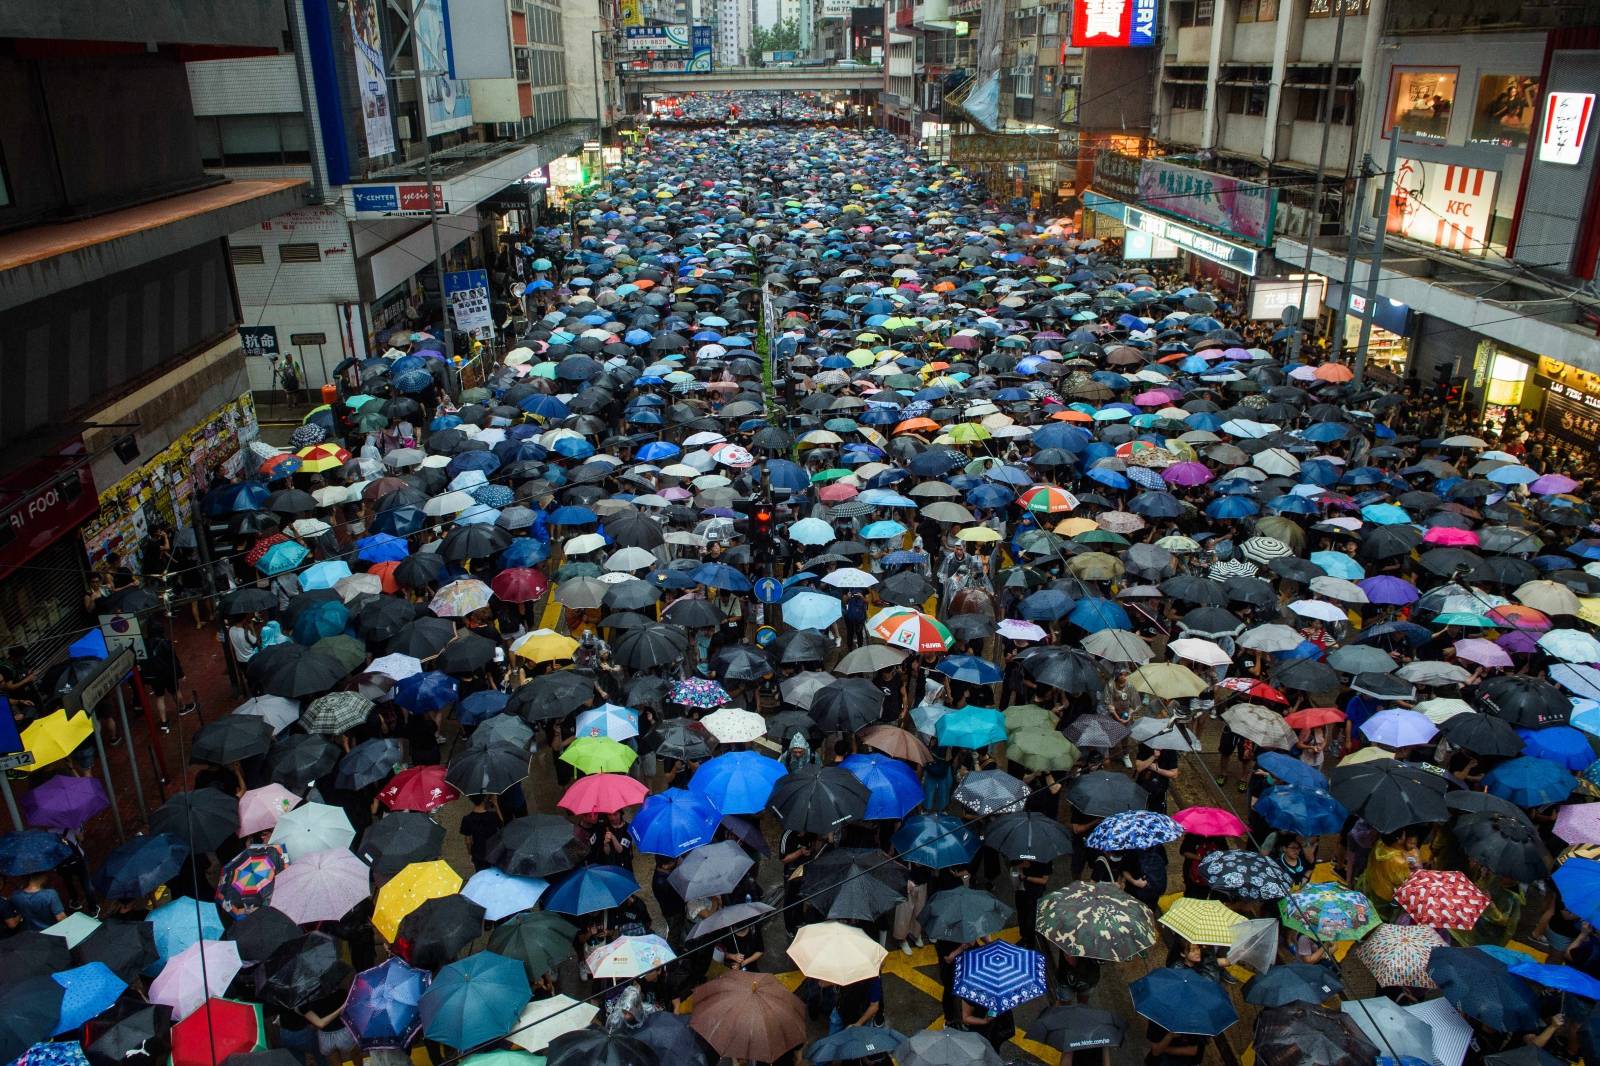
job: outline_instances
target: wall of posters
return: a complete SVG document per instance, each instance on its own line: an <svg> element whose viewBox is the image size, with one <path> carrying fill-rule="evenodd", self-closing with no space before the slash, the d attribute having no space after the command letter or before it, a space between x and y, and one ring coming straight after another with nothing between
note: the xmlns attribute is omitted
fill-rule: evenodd
<svg viewBox="0 0 1600 1066"><path fill-rule="evenodd" d="M358 95L362 110L368 156L378 156L395 152L395 143L380 23L381 0L350 0L349 8L358 85Z"/></svg>
<svg viewBox="0 0 1600 1066"><path fill-rule="evenodd" d="M1386 224L1386 232L1477 257L1485 254L1499 175L1498 171L1400 157L1390 193Z"/></svg>
<svg viewBox="0 0 1600 1066"><path fill-rule="evenodd" d="M1493 75L1480 75L1470 135L1471 143L1518 149L1526 148L1536 110L1539 91L1538 79L1530 75Z"/></svg>
<svg viewBox="0 0 1600 1066"><path fill-rule="evenodd" d="M469 126L473 123L470 82L454 80L442 73L430 73L421 78L424 99L423 116L424 132L430 136ZM413 36L415 43L415 59L421 71L442 72L450 69L450 40L446 27L441 0L413 0Z"/></svg>
<svg viewBox="0 0 1600 1066"><path fill-rule="evenodd" d="M1402 69L1394 70L1385 133L1397 126L1403 139L1426 141L1444 141L1447 137L1451 115L1456 97L1457 73L1455 69Z"/></svg>

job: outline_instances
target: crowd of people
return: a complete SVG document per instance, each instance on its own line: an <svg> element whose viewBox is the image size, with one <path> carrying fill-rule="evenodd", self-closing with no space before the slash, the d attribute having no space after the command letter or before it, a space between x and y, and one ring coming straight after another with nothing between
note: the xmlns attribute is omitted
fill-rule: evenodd
<svg viewBox="0 0 1600 1066"><path fill-rule="evenodd" d="M1249 324L1226 298L1118 258L1117 247L1007 215L956 168L929 162L883 132L779 127L725 131L652 129L562 225L528 234L512 297L528 309L526 327L483 385L462 391L429 333L393 334L386 355L343 367L336 397L308 414L286 450L252 443L241 475L206 494L208 572L187 530L106 580L99 607L133 614L215 598L248 699L189 719L175 650L156 633L142 671L193 775L123 844L86 862L74 841L107 804L96 777L69 773L79 719L42 714L24 736L43 764L20 791L28 828L0 838L0 871L18 880L6 913L3 1061L192 1066L379 1060L498 1066L866 1061L948 1066L1047 1056L1186 1066L1225 1044L1271 1066L1423 1062L1539 1065L1593 1056L1600 994L1600 763L1600 551L1583 482L1448 424L1438 412ZM938 990L922 1013L896 997L893 970Z"/></svg>

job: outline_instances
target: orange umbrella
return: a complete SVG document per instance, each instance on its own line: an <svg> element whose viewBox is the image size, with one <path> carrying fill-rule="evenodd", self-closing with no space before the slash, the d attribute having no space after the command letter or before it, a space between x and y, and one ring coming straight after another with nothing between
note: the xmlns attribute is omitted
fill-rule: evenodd
<svg viewBox="0 0 1600 1066"><path fill-rule="evenodd" d="M1050 417L1055 421L1089 423L1093 422L1092 416L1080 411L1068 407L1054 413Z"/></svg>
<svg viewBox="0 0 1600 1066"><path fill-rule="evenodd" d="M938 432L942 427L938 423L927 417L918 417L903 421L895 426L894 434L924 431Z"/></svg>
<svg viewBox="0 0 1600 1066"><path fill-rule="evenodd" d="M1346 364L1329 362L1318 366L1315 371L1315 375L1318 380L1326 382L1341 383L1353 380L1354 376L1353 370Z"/></svg>
<svg viewBox="0 0 1600 1066"><path fill-rule="evenodd" d="M397 593L399 587L394 577L394 571L401 564L397 561L394 562L386 562L370 565L367 569L367 573L377 575L380 579L382 592L390 594Z"/></svg>
<svg viewBox="0 0 1600 1066"><path fill-rule="evenodd" d="M1284 717L1285 723L1295 729L1308 729L1344 721L1346 717L1344 712L1334 707L1311 707L1290 713Z"/></svg>

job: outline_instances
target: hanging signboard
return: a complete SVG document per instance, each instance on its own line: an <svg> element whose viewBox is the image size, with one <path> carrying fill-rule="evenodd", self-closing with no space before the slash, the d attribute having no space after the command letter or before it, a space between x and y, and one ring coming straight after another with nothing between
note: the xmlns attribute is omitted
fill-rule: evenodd
<svg viewBox="0 0 1600 1066"><path fill-rule="evenodd" d="M473 122L470 81L452 79L448 73L453 67L450 38L443 11L444 0L414 0L412 24L416 63L423 74L421 79L425 105L422 110L424 133L431 136L470 126Z"/></svg>
<svg viewBox="0 0 1600 1066"><path fill-rule="evenodd" d="M490 301L488 276L485 269L447 272L445 276L445 290L453 312L457 328L481 338L493 336L494 322Z"/></svg>
<svg viewBox="0 0 1600 1066"><path fill-rule="evenodd" d="M1138 200L1140 204L1166 214L1180 217L1258 244L1267 245L1273 240L1278 191L1266 186L1160 159L1143 159L1141 163L1138 184Z"/></svg>
<svg viewBox="0 0 1600 1066"><path fill-rule="evenodd" d="M1157 0L1074 0L1070 40L1073 47L1146 47L1156 43Z"/></svg>
<svg viewBox="0 0 1600 1066"><path fill-rule="evenodd" d="M1218 264L1240 273L1253 276L1257 268L1258 250L1230 242L1129 204L1124 211L1124 224L1130 229L1140 230L1156 238L1166 240L1201 258Z"/></svg>
<svg viewBox="0 0 1600 1066"><path fill-rule="evenodd" d="M1480 257L1486 252L1499 171L1403 158L1398 159L1389 198L1386 232L1438 247Z"/></svg>
<svg viewBox="0 0 1600 1066"><path fill-rule="evenodd" d="M368 156L380 156L396 151L379 15L382 0L351 0L349 7L359 100L361 105Z"/></svg>
<svg viewBox="0 0 1600 1066"><path fill-rule="evenodd" d="M1541 161L1575 166L1580 163L1595 102L1595 94L1553 91L1547 94L1541 131L1538 157Z"/></svg>

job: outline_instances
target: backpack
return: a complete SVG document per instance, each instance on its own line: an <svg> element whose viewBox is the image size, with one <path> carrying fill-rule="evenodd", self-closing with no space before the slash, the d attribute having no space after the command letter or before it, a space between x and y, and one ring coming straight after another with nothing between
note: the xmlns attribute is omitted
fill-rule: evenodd
<svg viewBox="0 0 1600 1066"><path fill-rule="evenodd" d="M852 593L844 600L842 613L845 620L852 623L860 623L866 620L867 615L865 598L858 593Z"/></svg>

